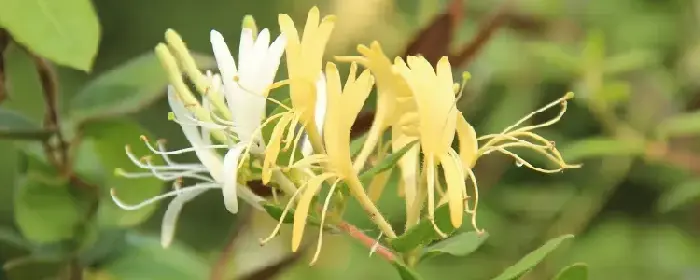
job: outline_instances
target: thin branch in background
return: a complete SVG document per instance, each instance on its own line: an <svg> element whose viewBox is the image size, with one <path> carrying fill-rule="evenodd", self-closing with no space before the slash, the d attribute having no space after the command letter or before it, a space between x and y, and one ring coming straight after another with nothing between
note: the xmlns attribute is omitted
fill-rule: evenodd
<svg viewBox="0 0 700 280"><path fill-rule="evenodd" d="M58 107L58 84L56 75L53 69L45 59L37 56L33 55L34 60L40 79L46 110L43 124L45 129L55 131L55 135L56 147L51 142L51 138L44 143L44 149L48 158L56 168L65 174L70 173L68 155L68 145L63 136L60 126Z"/></svg>
<svg viewBox="0 0 700 280"><path fill-rule="evenodd" d="M490 18L482 23L473 39L463 47L459 53L451 57L450 58L450 62L457 67L464 67L469 65L492 37L495 33L506 21L508 15L512 9L512 4L514 1L510 0L506 0L496 11Z"/></svg>
<svg viewBox="0 0 700 280"><path fill-rule="evenodd" d="M213 267L211 272L210 279L213 280L222 280L226 279L227 269L231 262L233 255L237 239L243 229L247 227L251 220L252 214L250 211L245 211L245 213L240 213L236 216L238 217L236 221L235 226L230 234L226 244L225 244L219 257Z"/></svg>

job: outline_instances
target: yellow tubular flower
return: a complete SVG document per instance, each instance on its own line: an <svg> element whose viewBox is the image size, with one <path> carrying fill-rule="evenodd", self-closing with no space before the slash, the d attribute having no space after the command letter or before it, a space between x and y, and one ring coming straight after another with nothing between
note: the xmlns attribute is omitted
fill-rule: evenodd
<svg viewBox="0 0 700 280"><path fill-rule="evenodd" d="M343 180L348 182L351 192L357 192L359 179L352 166L350 150L350 128L369 94L374 83L369 71L365 71L356 78L357 66L353 64L345 86L341 88L341 83L338 71L334 63L327 63L326 74L328 98L328 112L326 116L325 126L324 143L327 147L326 154L320 154L309 156L302 160L306 165L324 163L325 172L309 179L299 190L301 196L295 209L292 239L292 251L296 251L300 245L311 205L312 198L318 193L324 181L331 180L332 184L323 206L321 214L321 225L317 250L312 262L316 262L322 243L322 229L331 198L339 181ZM280 219L283 220L289 207L295 200L291 199ZM279 227L272 233L271 237L275 235ZM358 189L363 190L361 184ZM369 200L365 194L364 199Z"/></svg>
<svg viewBox="0 0 700 280"><path fill-rule="evenodd" d="M362 170L369 156L375 148L383 132L389 127L395 124L404 116L404 112L414 111L415 107L410 89L400 74L392 70L393 66L391 60L384 54L379 43L375 41L371 43L369 48L364 45L358 45L357 51L363 56L336 57L340 61L353 61L359 63L371 71L377 80L378 94L377 108L374 120L367 137L365 144L355 160L354 167L356 171Z"/></svg>
<svg viewBox="0 0 700 280"><path fill-rule="evenodd" d="M385 54L377 41L370 43L369 49L366 45L359 45L357 49L361 56L336 57L340 61L350 61L357 62L370 70L377 80L378 94L377 107L374 120L362 149L355 159L353 167L358 172L363 168L369 156L374 150L378 143L382 134L388 127L392 127L392 136L391 147L393 151L398 151L408 144L418 139L417 131L414 131L417 126L418 121L415 102L411 94L411 90L401 74L394 71L391 60ZM407 227L417 223L418 216L413 214L421 211L409 211L415 202L418 179L418 163L420 148L416 146L411 148L398 162L401 173L401 182L400 186L406 201L407 221Z"/></svg>
<svg viewBox="0 0 700 280"><path fill-rule="evenodd" d="M313 7L309 12L301 41L293 20L287 15L282 13L279 17L280 32L287 38L285 53L287 58L288 80L292 105L287 111L269 117L266 123L274 119L279 119L268 142L263 165L263 174L262 179L264 183L269 182L281 149L280 144L285 141L288 145L283 150L287 149L292 144L296 147L301 132L294 132L296 124L301 123L304 127L313 148L319 153L323 150L320 128L316 126L322 126L326 104L323 100L326 93L325 79L321 70L323 53L327 42L333 29L335 20L335 16L326 16L321 21L318 8ZM283 137L285 129L290 131Z"/></svg>
<svg viewBox="0 0 700 280"><path fill-rule="evenodd" d="M288 39L286 49L287 65L289 77L290 89L290 95L294 109L300 116L300 120L307 130L316 131L316 129L313 125L315 112L314 108L316 104L316 83L322 74L322 60L324 51L327 43L335 24L335 16L331 15L324 17L319 23L320 15L317 7L313 7L309 12L301 40L300 40L292 18L285 14L279 15L279 22L281 31Z"/></svg>
<svg viewBox="0 0 700 280"><path fill-rule="evenodd" d="M445 56L438 63L436 72L425 58L411 56L407 58L408 66L398 58L394 67L405 79L412 91L417 107L420 141L421 149L424 155L429 219L434 221L435 201L435 186L436 166L441 165L444 172L447 184L447 192L451 223L456 228L461 227L464 208L464 201L467 197L463 164L451 147L457 128L457 123L459 112L456 107L456 97L454 93L451 66Z"/></svg>

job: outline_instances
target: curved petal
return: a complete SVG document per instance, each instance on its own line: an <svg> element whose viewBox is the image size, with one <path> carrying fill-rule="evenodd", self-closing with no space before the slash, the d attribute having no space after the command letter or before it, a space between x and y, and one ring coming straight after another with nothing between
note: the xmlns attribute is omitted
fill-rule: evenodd
<svg viewBox="0 0 700 280"><path fill-rule="evenodd" d="M194 188L188 192L182 193L173 198L169 204L165 213L162 221L161 234L161 244L163 248L167 248L171 243L174 237L178 218L184 204L188 202L208 190L206 189Z"/></svg>
<svg viewBox="0 0 700 280"><path fill-rule="evenodd" d="M230 149L226 154L223 161L223 168L221 176L223 178L223 182L222 190L225 206L228 211L234 214L238 212L238 198L237 189L238 181L237 183L238 164L241 154L246 146L242 144L238 144Z"/></svg>
<svg viewBox="0 0 700 280"><path fill-rule="evenodd" d="M236 66L235 61L223 37L219 32L215 30L211 30L210 35L210 40L219 71L220 71L224 81L231 79L237 74L237 70Z"/></svg>
<svg viewBox="0 0 700 280"><path fill-rule="evenodd" d="M326 83L326 79L322 73L316 83L316 92L315 115L314 117L316 126L320 135L323 136L323 128L327 111L328 101ZM302 143L302 154L309 155L313 153L313 148L306 134Z"/></svg>

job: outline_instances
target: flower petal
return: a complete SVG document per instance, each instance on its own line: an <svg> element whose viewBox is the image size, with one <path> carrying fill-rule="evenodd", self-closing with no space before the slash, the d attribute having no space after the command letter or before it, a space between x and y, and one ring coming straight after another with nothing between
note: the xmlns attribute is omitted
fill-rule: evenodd
<svg viewBox="0 0 700 280"><path fill-rule="evenodd" d="M447 186L448 205L450 212L450 217L452 225L456 228L461 227L464 207L463 196L463 191L466 187L465 186L464 175L458 167L458 163L455 159L448 155L440 155L440 162L443 168L444 173Z"/></svg>
<svg viewBox="0 0 700 280"><path fill-rule="evenodd" d="M252 66L254 68L253 60L254 50L253 29L243 28L241 31L238 58L239 63L238 65L240 72L250 71Z"/></svg>
<svg viewBox="0 0 700 280"><path fill-rule="evenodd" d="M181 193L171 200L164 215L162 222L161 233L161 244L163 248L167 248L171 243L173 239L175 234L177 221L180 213L184 204L188 202L199 195L208 190L206 189L190 187L186 189L192 189L188 192Z"/></svg>
<svg viewBox="0 0 700 280"><path fill-rule="evenodd" d="M235 61L223 37L219 32L215 30L211 30L210 35L210 39L212 46L217 65L224 81L228 80L232 80L234 76L236 76L238 72L236 66Z"/></svg>
<svg viewBox="0 0 700 280"><path fill-rule="evenodd" d="M223 168L221 176L223 178L223 182L222 190L225 206L228 211L234 214L238 212L238 200L237 189L238 181L237 183L238 164L241 154L245 148L245 144L237 144L226 153L223 162Z"/></svg>
<svg viewBox="0 0 700 280"><path fill-rule="evenodd" d="M327 109L328 104L328 100L325 75L321 74L319 78L316 83L316 92L315 115L314 117L316 126L320 135L323 136L323 128L325 120ZM306 134L302 143L302 155L309 155L313 153L313 148Z"/></svg>

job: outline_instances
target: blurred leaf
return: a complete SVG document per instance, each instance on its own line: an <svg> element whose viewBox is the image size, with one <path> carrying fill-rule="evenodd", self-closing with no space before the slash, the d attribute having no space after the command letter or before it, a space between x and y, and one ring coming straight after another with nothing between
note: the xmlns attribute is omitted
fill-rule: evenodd
<svg viewBox="0 0 700 280"><path fill-rule="evenodd" d="M136 170L137 168L127 156L123 148L126 145L130 146L133 153L137 155L151 154L139 136L148 134L141 126L128 120L119 120L103 121L91 123L84 127L83 135L84 139L93 141L94 153L98 155L100 162L94 164L101 164L103 170L111 171L120 168L126 170ZM126 178L121 176L111 175L105 180L102 201L99 205L98 215L101 226L114 226L125 227L139 224L147 219L156 208L156 204L149 205L137 210L128 211L120 208L109 198L109 190L114 189L119 198L127 203L136 203L160 194L164 183L155 177L135 178ZM162 160L153 157L153 164L160 164Z"/></svg>
<svg viewBox="0 0 700 280"><path fill-rule="evenodd" d="M657 134L662 137L687 136L700 134L700 111L696 111L692 112L687 112L678 114L674 116L668 118L664 120L658 125Z"/></svg>
<svg viewBox="0 0 700 280"><path fill-rule="evenodd" d="M28 239L37 243L48 243L71 238L76 232L76 228L81 221L83 215L77 198L71 194L68 183L58 178L43 178L31 170L28 174L20 180L15 196L15 220L22 234Z"/></svg>
<svg viewBox="0 0 700 280"><path fill-rule="evenodd" d="M103 229L98 232L95 241L92 245L81 252L79 256L81 263L88 265L98 263L112 256L120 254L126 243L126 230L120 229Z"/></svg>
<svg viewBox="0 0 700 280"><path fill-rule="evenodd" d="M421 261L432 257L444 253L456 256L465 256L470 254L477 250L485 241L488 238L489 234L485 232L480 234L475 231L468 232L463 232L455 235L447 239L438 242L425 248L421 257Z"/></svg>
<svg viewBox="0 0 700 280"><path fill-rule="evenodd" d="M28 249L32 246L16 231L6 226L0 226L0 242L11 245L15 247L24 249Z"/></svg>
<svg viewBox="0 0 700 280"><path fill-rule="evenodd" d="M587 70L598 70L597 66L598 67L603 67L600 65L605 57L605 39L604 34L602 30L593 30L588 33L583 50L583 55L584 63L586 64ZM594 66L594 69L589 68Z"/></svg>
<svg viewBox="0 0 700 280"><path fill-rule="evenodd" d="M18 280L35 279L39 280L54 279L58 279L57 276L61 275L67 264L61 261L42 260L33 258L30 256L7 261L3 266L9 280Z"/></svg>
<svg viewBox="0 0 700 280"><path fill-rule="evenodd" d="M194 252L178 244L173 244L167 249L162 249L159 237L131 234L127 236L126 243L121 254L108 262L100 266L99 274L107 279L116 280L145 279L206 279L209 272L209 265Z"/></svg>
<svg viewBox="0 0 700 280"><path fill-rule="evenodd" d="M669 212L685 205L686 205L696 199L700 198L700 180L694 180L685 182L673 187L669 190L663 193L659 198L657 204L657 208L659 212Z"/></svg>
<svg viewBox="0 0 700 280"><path fill-rule="evenodd" d="M561 70L569 72L573 74L581 72L581 65L582 61L580 57L574 55L568 52L558 44L547 42L539 42L537 43L531 43L529 46L530 51L536 56L541 58L545 61L557 67Z"/></svg>
<svg viewBox="0 0 700 280"><path fill-rule="evenodd" d="M577 263L564 268L560 270L556 277L552 278L555 280L588 280L588 266L583 263Z"/></svg>
<svg viewBox="0 0 700 280"><path fill-rule="evenodd" d="M565 147L561 152L567 160L572 162L591 157L608 156L623 156L640 155L644 153L645 149L643 143L621 140L605 137L593 137L586 139L572 142L565 146Z"/></svg>
<svg viewBox="0 0 700 280"><path fill-rule="evenodd" d="M546 256L557 248L564 240L569 239L575 237L572 235L564 235L559 237L551 239L542 246L536 250L530 253L524 257L514 265L508 268L502 273L498 276L492 279L495 280L507 280L516 279L534 267L542 261Z"/></svg>
<svg viewBox="0 0 700 280"><path fill-rule="evenodd" d="M595 98L604 104L608 107L614 107L620 104L629 100L630 96L630 84L626 82L606 82L601 90L597 91Z"/></svg>
<svg viewBox="0 0 700 280"><path fill-rule="evenodd" d="M71 119L79 122L89 119L111 117L135 112L165 95L168 78L155 54L150 52L144 55L134 58L99 76L87 84L71 101ZM193 54L195 60L201 69L207 69L214 66L215 62L211 57ZM164 114L163 119L167 118Z"/></svg>
<svg viewBox="0 0 700 280"><path fill-rule="evenodd" d="M98 48L100 28L97 16L89 0L68 0L56 1L34 0L0 0L0 25L9 31L15 41L20 42L39 56L47 58L59 64L86 71L90 70Z"/></svg>
<svg viewBox="0 0 700 280"><path fill-rule="evenodd" d="M29 119L17 112L4 109L0 109L0 138L19 139L28 139L43 140L49 138L53 132L44 129Z"/></svg>
<svg viewBox="0 0 700 280"><path fill-rule="evenodd" d="M358 154L361 150L365 143L366 137L367 139L367 135L366 133L361 136L357 138L352 140L350 144L350 152L351 156L354 156Z"/></svg>
<svg viewBox="0 0 700 280"><path fill-rule="evenodd" d="M606 74L613 75L635 70L640 69L651 64L655 62L656 60L652 53L646 51L636 50L622 54L607 58L605 64L604 71Z"/></svg>
<svg viewBox="0 0 700 280"><path fill-rule="evenodd" d="M397 270L402 280L419 280L423 279L417 272L400 261L396 260L392 262L392 264Z"/></svg>
<svg viewBox="0 0 700 280"><path fill-rule="evenodd" d="M364 181L369 179L380 173L390 169L394 167L404 154L407 153L410 148L419 142L417 140L409 143L398 151L394 153L388 155L380 162L371 168L360 174L359 178Z"/></svg>
<svg viewBox="0 0 700 280"><path fill-rule="evenodd" d="M426 218L424 218L416 225L410 228L402 235L396 238L389 240L389 244L396 252L407 252L416 248L422 245L430 243L441 238L440 235L436 232L432 222ZM444 233L448 235L452 233L455 230L450 221L449 208L447 204L444 205L437 208L436 207L434 221L435 219L435 225Z"/></svg>

